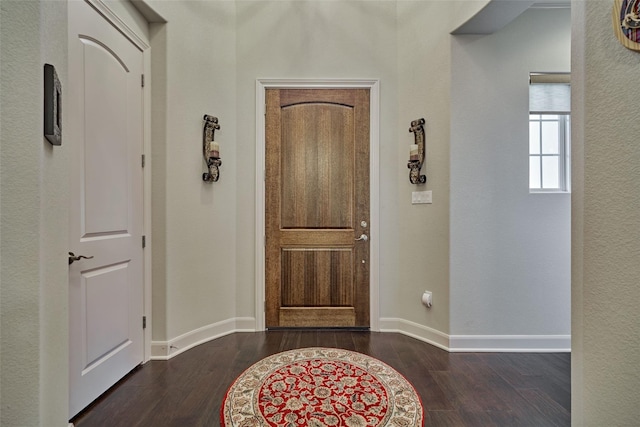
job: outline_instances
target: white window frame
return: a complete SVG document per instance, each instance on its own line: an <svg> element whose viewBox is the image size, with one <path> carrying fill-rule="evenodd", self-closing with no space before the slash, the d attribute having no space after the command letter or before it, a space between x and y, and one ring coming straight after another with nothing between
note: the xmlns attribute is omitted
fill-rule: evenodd
<svg viewBox="0 0 640 427"><path fill-rule="evenodd" d="M530 147L529 150L529 159L536 157L540 159L539 163L540 171L539 170L541 188L532 187L529 178L529 191L532 193L563 193L570 192L570 114L563 114L551 113L547 114L536 112L529 115L529 123L539 123L539 146L538 153L532 153ZM544 154L542 149L543 143L542 123L556 121L558 124L558 154ZM544 188L544 182L543 157L556 157L559 159L558 164L558 187ZM545 120L545 116L553 116L558 119L553 119L549 118ZM529 136L529 148L531 145L531 133ZM541 119L533 118L533 116L539 116Z"/></svg>
<svg viewBox="0 0 640 427"><path fill-rule="evenodd" d="M571 139L570 89L571 77L569 72L531 72L529 76L529 136L528 140L529 164L529 193L570 193L571 174L570 167L570 147ZM541 123L553 121L558 122L558 154L543 154L544 136ZM546 157L558 157L558 187L544 188L544 165L542 160ZM539 158L540 188L531 187L531 158ZM532 152L532 138L531 125L532 121L539 123L538 136L538 153ZM557 120L552 119L551 116L556 116ZM539 120L533 116L540 116Z"/></svg>

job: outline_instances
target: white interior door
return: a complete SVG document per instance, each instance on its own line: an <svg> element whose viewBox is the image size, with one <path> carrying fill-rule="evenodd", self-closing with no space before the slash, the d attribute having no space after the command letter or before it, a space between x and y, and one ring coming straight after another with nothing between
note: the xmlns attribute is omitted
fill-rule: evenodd
<svg viewBox="0 0 640 427"><path fill-rule="evenodd" d="M70 1L69 6L69 57L68 82L62 95L67 97L65 116L65 144L71 154L70 252L94 258L75 261L69 266L70 416L75 415L135 367L143 361L143 253L142 244L143 222L143 178L141 160L143 148L143 94L141 83L143 56L141 51L84 1Z"/></svg>

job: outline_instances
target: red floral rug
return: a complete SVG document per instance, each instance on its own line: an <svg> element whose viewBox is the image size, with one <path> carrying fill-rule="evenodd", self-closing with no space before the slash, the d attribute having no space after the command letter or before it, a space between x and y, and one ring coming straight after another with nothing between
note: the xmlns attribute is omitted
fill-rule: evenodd
<svg viewBox="0 0 640 427"><path fill-rule="evenodd" d="M413 386L400 374L385 363L366 355L341 349L325 348L305 348L272 355L254 364L236 379L227 392L221 410L221 422L224 427L282 426L291 427L348 427L381 426L422 427L423 411L420 400Z"/></svg>

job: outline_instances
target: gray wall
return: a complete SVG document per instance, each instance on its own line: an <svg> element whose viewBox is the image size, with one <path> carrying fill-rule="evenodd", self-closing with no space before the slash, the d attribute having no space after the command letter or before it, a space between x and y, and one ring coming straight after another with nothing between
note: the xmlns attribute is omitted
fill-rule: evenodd
<svg viewBox="0 0 640 427"><path fill-rule="evenodd" d="M529 10L498 32L484 36L457 36L453 38L451 157L451 335L570 335L570 194L529 194L528 186L528 72L533 71L570 71L570 9L555 10Z"/></svg>

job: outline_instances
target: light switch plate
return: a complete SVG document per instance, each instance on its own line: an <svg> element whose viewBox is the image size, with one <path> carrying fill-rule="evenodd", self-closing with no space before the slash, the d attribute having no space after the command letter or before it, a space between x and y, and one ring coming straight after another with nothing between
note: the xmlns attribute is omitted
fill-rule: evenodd
<svg viewBox="0 0 640 427"><path fill-rule="evenodd" d="M428 190L430 191L412 192L412 204L431 204L432 202L432 191Z"/></svg>

